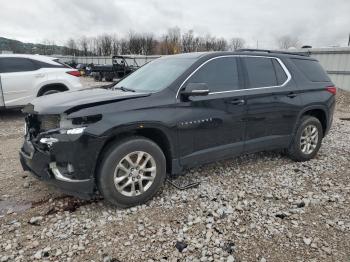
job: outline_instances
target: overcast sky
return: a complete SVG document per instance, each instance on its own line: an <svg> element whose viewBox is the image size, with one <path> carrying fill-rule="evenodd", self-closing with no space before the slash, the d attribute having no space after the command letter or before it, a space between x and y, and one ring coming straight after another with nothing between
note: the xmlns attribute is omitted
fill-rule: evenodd
<svg viewBox="0 0 350 262"><path fill-rule="evenodd" d="M319 47L334 45L347 46L350 29L350 0L223 0L101 0L0 0L0 36L27 42L41 42L45 39L53 40L58 44L64 44L69 37L78 38L82 35L93 36L104 33L115 33L121 37L126 36L130 30L137 32L151 32L156 36L160 36L166 32L167 28L177 26L181 28L182 32L192 29L198 34L203 35L209 34L229 39L233 37L243 37L251 47L255 47L258 40L260 48L269 48L276 47L276 39L284 35L298 36L301 44L308 44Z"/></svg>

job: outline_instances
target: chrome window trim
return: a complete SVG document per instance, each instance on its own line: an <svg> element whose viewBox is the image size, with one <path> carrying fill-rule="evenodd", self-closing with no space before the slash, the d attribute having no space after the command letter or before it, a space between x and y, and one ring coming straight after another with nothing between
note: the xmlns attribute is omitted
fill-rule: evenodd
<svg viewBox="0 0 350 262"><path fill-rule="evenodd" d="M221 58L234 57L252 57L263 58L276 59L281 66L285 73L286 73L287 77L286 81L283 84L275 86L258 87L254 88L245 89L231 90L215 92L210 92L208 95L222 94L225 93L239 92L251 90L256 90L274 88L282 87L288 84L291 79L291 75L289 71L283 62L278 57L266 56L246 55L222 55L224 56L220 56L214 57L204 62L193 71L182 83L177 91L176 95L176 99L178 99L179 93L182 88L187 81L191 77L202 67L209 62L213 60Z"/></svg>

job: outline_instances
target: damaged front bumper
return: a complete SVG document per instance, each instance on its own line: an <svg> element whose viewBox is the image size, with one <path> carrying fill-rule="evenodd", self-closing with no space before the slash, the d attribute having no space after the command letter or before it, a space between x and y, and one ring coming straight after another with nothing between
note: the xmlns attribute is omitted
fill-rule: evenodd
<svg viewBox="0 0 350 262"><path fill-rule="evenodd" d="M45 137L41 137L38 141L29 140L27 135L20 151L20 161L24 170L33 173L39 179L58 188L65 193L83 198L91 198L95 191L95 178L94 174L98 155L104 143L104 139L87 134L70 134L54 133Z"/></svg>

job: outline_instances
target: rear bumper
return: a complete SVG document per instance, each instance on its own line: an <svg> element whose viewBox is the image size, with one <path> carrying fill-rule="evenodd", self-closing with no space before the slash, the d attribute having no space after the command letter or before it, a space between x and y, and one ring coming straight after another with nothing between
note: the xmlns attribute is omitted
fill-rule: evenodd
<svg viewBox="0 0 350 262"><path fill-rule="evenodd" d="M86 199L91 198L94 194L96 189L94 175L95 165L99 150L98 145L103 143L97 139L95 143L91 143L88 148L85 144L86 137L81 137L76 140L70 141L60 141L53 145L49 150L45 151L38 148L29 141L25 140L20 152L20 161L22 166L25 171L29 171L37 178L67 194ZM74 172L70 173L63 167L69 164L74 167Z"/></svg>

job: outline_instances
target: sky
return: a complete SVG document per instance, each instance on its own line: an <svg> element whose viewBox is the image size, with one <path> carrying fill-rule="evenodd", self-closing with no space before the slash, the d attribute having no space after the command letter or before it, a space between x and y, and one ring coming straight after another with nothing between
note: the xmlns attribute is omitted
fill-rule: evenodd
<svg viewBox="0 0 350 262"><path fill-rule="evenodd" d="M340 46L347 46L350 30L350 0L220 0L99 0L0 0L0 36L27 42L41 43L45 40L50 40L61 45L66 43L67 39L72 38L77 39L82 36L95 36L105 33L115 34L120 37L126 37L130 31L138 33L149 32L160 38L166 32L168 28L178 26L183 33L192 29L198 35L204 36L208 34L229 39L235 37L244 38L249 47L270 48L277 47L277 39L286 35L297 37L301 45L311 45L315 47Z"/></svg>

